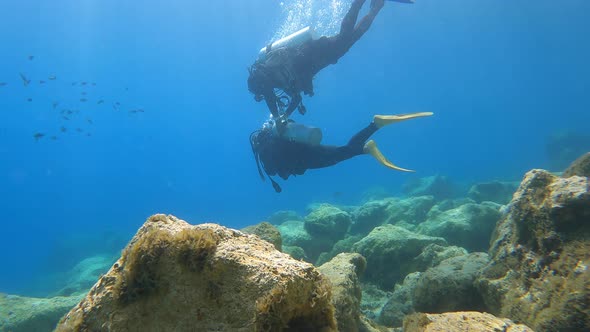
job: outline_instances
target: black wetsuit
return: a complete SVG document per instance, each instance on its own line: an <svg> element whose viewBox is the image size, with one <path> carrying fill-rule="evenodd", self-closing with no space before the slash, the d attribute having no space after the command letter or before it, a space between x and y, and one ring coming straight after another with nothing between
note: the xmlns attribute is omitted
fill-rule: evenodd
<svg viewBox="0 0 590 332"><path fill-rule="evenodd" d="M275 49L267 49L268 53L264 61L257 61L250 69L250 75L248 79L249 90L254 93L258 101L264 98L273 116L279 116L278 104L279 98L275 93L275 89L279 89L285 92L290 98L285 114L289 116L301 103L301 92L310 96L314 95L312 79L322 69L331 64L335 64L369 28L382 6L372 7L368 14L361 19L359 23L355 25L360 9L366 0L355 0L342 22L339 34L329 37L324 36L318 39L308 41L296 47L286 47Z"/></svg>
<svg viewBox="0 0 590 332"><path fill-rule="evenodd" d="M280 192L281 188L270 176L277 175L286 180L291 175L302 175L308 169L314 169L328 167L358 155L364 154L363 150L365 143L378 129L373 122L352 137L347 144L342 146L320 145L312 145L289 140L276 135L269 129L264 129L258 130L251 134L250 140L257 164L260 175L264 180L263 168L266 174L270 179L276 191Z"/></svg>

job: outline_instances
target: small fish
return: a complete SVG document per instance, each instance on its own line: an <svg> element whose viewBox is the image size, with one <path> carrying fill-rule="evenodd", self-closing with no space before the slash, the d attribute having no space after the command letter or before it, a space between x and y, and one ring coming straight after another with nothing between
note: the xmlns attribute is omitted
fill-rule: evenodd
<svg viewBox="0 0 590 332"><path fill-rule="evenodd" d="M93 123L92 119L88 118L87 121L89 124L93 124Z"/></svg>
<svg viewBox="0 0 590 332"><path fill-rule="evenodd" d="M71 85L73 86L77 85L77 82L72 82Z"/></svg>
<svg viewBox="0 0 590 332"><path fill-rule="evenodd" d="M50 80L56 80L57 77L55 75L51 75L47 78Z"/></svg>
<svg viewBox="0 0 590 332"><path fill-rule="evenodd" d="M75 112L71 110L67 110L66 113L69 115L73 114Z"/></svg>
<svg viewBox="0 0 590 332"><path fill-rule="evenodd" d="M87 82L81 82L82 87L83 86L87 85Z"/></svg>
<svg viewBox="0 0 590 332"><path fill-rule="evenodd" d="M144 110L140 108L141 109L137 109L137 113L138 112L144 113Z"/></svg>
<svg viewBox="0 0 590 332"><path fill-rule="evenodd" d="M85 102L88 100L86 98L82 98L81 97L80 102Z"/></svg>
<svg viewBox="0 0 590 332"><path fill-rule="evenodd" d="M67 132L67 128L63 126L60 128L61 133L62 132L63 133Z"/></svg>
<svg viewBox="0 0 590 332"><path fill-rule="evenodd" d="M119 109L117 103L113 103L112 108L116 111L120 110Z"/></svg>
<svg viewBox="0 0 590 332"><path fill-rule="evenodd" d="M33 136L36 141L37 141L43 137L45 136L45 134L38 132L33 135Z"/></svg>
<svg viewBox="0 0 590 332"><path fill-rule="evenodd" d="M53 140L57 140L57 136L51 136L50 138Z"/></svg>
<svg viewBox="0 0 590 332"><path fill-rule="evenodd" d="M34 57L33 55L30 55L26 58L29 58L27 59L31 61L35 58Z"/></svg>
<svg viewBox="0 0 590 332"><path fill-rule="evenodd" d="M92 82L91 84L92 86L96 86L96 83Z"/></svg>
<svg viewBox="0 0 590 332"><path fill-rule="evenodd" d="M32 102L33 99L31 98L27 98L28 103L29 102Z"/></svg>
<svg viewBox="0 0 590 332"><path fill-rule="evenodd" d="M104 100L100 99L102 100L97 101L97 105L98 103L99 105L104 103Z"/></svg>
<svg viewBox="0 0 590 332"><path fill-rule="evenodd" d="M83 129L79 128L76 128L76 131L81 133L82 131L83 133Z"/></svg>
<svg viewBox="0 0 590 332"><path fill-rule="evenodd" d="M47 82L43 80L40 80L39 82L40 84L44 84Z"/></svg>
<svg viewBox="0 0 590 332"><path fill-rule="evenodd" d="M119 102L115 102L115 105L120 106L120 103Z"/></svg>
<svg viewBox="0 0 590 332"><path fill-rule="evenodd" d="M89 137L91 136L91 133L87 133L86 136Z"/></svg>
<svg viewBox="0 0 590 332"><path fill-rule="evenodd" d="M63 119L66 120L70 120L70 118L66 116L62 116Z"/></svg>
<svg viewBox="0 0 590 332"><path fill-rule="evenodd" d="M0 82L0 88L1 86L5 86L8 84L5 82Z"/></svg>
<svg viewBox="0 0 590 332"><path fill-rule="evenodd" d="M83 96L87 95L87 92L81 92L81 95L85 95Z"/></svg>
<svg viewBox="0 0 590 332"><path fill-rule="evenodd" d="M25 87L28 86L31 81L28 79L27 79L25 75L21 73L19 73L20 77L23 82L23 84Z"/></svg>
<svg viewBox="0 0 590 332"><path fill-rule="evenodd" d="M54 101L52 104L53 109L55 109L59 104L59 102L58 101Z"/></svg>

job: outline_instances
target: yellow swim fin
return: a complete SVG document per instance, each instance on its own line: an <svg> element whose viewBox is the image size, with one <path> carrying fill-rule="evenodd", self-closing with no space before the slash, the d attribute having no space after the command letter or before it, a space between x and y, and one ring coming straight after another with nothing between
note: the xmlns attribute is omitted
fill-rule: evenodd
<svg viewBox="0 0 590 332"><path fill-rule="evenodd" d="M394 115L375 115L373 121L378 128L382 128L382 127L390 124L407 120L420 117L424 117L433 115L433 112L417 112L419 113L414 113Z"/></svg>
<svg viewBox="0 0 590 332"><path fill-rule="evenodd" d="M379 163L391 169L407 172L415 172L412 170L406 169L399 167L395 165L386 158L378 149L376 144L372 139L366 142L363 148L364 153L369 154L375 158Z"/></svg>

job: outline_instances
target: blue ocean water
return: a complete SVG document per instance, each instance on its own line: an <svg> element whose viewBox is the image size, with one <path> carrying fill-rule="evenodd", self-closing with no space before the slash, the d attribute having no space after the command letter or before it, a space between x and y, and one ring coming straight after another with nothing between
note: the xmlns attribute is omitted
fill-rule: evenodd
<svg viewBox="0 0 590 332"><path fill-rule="evenodd" d="M0 134L0 205L3 216L0 238L0 292L30 294L46 273L69 267L81 258L103 250L117 233L126 241L151 213L169 213L194 223L210 221L237 228L256 223L277 210L291 209L303 212L309 203L329 201L355 205L366 190L380 186L395 194L408 179L436 174L447 175L456 181L519 180L528 169L550 167L545 150L546 139L558 131L589 132L590 34L590 3L582 0L561 1L421 0L410 6L388 1L368 32L336 65L324 69L314 80L316 96L304 99L309 114L294 116L297 121L323 128L325 143L343 144L375 114L432 111L436 116L387 127L374 136L382 151L400 166L415 169L417 174L394 173L364 155L326 169L315 170L281 183L284 190L279 195L259 179L247 136L269 117L265 104L255 102L246 87L247 70L262 46L297 27L315 23L325 33L334 32L351 1L325 0L275 1L141 1L89 0L39 1L25 0L0 3L0 83ZM25 88L20 73L32 81ZM34 133L46 134L36 141Z"/></svg>

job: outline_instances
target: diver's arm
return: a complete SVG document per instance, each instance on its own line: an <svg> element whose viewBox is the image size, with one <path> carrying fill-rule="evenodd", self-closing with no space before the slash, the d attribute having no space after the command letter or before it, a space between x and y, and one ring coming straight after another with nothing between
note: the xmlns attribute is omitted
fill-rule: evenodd
<svg viewBox="0 0 590 332"><path fill-rule="evenodd" d="M277 99L276 95L272 92L271 92L264 94L264 98L269 109L273 117L277 118L280 116L277 105Z"/></svg>
<svg viewBox="0 0 590 332"><path fill-rule="evenodd" d="M285 114L286 117L290 117L290 116L297 107L301 103L302 99L301 94L299 93L297 93L293 95Z"/></svg>

